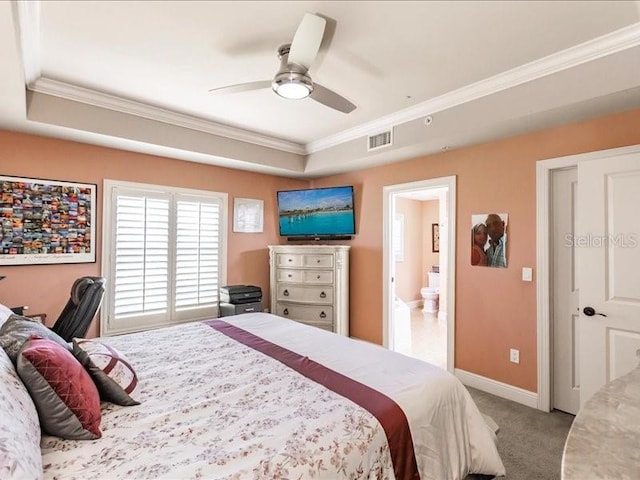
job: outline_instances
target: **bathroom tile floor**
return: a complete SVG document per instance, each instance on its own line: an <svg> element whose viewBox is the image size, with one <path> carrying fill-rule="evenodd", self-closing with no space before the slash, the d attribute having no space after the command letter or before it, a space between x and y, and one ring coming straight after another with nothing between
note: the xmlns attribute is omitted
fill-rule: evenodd
<svg viewBox="0 0 640 480"><path fill-rule="evenodd" d="M446 370L447 340L447 323L437 320L437 313L423 313L421 308L413 308L410 313L411 315L411 351L410 356L417 358L440 367Z"/></svg>

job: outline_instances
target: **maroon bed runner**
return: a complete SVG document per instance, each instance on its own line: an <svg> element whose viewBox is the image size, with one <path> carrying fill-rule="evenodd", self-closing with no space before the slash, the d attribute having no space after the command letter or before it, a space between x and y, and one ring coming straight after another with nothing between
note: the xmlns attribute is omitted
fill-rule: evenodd
<svg viewBox="0 0 640 480"><path fill-rule="evenodd" d="M237 341L277 360L308 378L318 383L361 406L375 416L382 426L385 432L389 446L396 479L414 480L420 478L417 466L412 439L407 419L401 408L391 399L380 392L330 369L308 358L266 340L231 324L220 320L212 320L205 323L220 332Z"/></svg>

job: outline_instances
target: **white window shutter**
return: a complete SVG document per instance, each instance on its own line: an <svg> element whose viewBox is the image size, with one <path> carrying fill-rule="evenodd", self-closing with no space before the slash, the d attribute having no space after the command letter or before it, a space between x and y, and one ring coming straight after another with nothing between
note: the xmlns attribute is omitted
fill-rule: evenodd
<svg viewBox="0 0 640 480"><path fill-rule="evenodd" d="M176 220L176 240L175 305L176 311L181 311L204 307L216 307L218 300L220 256L220 214L221 206L219 202L192 199L188 200L183 197L177 201Z"/></svg>
<svg viewBox="0 0 640 480"><path fill-rule="evenodd" d="M144 315L165 313L168 309L169 261L169 199L152 198L145 196L117 195L115 206L116 227L115 238L115 265L113 309L115 319Z"/></svg>
<svg viewBox="0 0 640 480"><path fill-rule="evenodd" d="M103 271L108 278L106 302L101 319L101 335L108 335L137 331L190 321L214 318L218 313L218 287L225 282L225 256L227 195L223 193L105 180L105 206L103 248Z"/></svg>

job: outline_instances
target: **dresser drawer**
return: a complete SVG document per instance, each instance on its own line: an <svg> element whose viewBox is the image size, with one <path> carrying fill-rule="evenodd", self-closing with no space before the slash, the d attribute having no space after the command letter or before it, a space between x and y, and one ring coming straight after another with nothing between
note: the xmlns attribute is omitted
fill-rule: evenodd
<svg viewBox="0 0 640 480"><path fill-rule="evenodd" d="M282 317L291 319L330 330L333 330L333 309L331 306L299 305L282 302L278 302L276 306L276 314Z"/></svg>
<svg viewBox="0 0 640 480"><path fill-rule="evenodd" d="M275 264L279 267L299 267L303 266L303 261L304 255L298 254L276 254L276 260Z"/></svg>
<svg viewBox="0 0 640 480"><path fill-rule="evenodd" d="M333 255L325 254L319 254L315 255L304 255L302 260L303 266L308 267L318 267L329 268L333 267Z"/></svg>
<svg viewBox="0 0 640 480"><path fill-rule="evenodd" d="M320 286L281 284L277 285L276 299L278 300L307 303L333 304L333 287L331 286L326 287Z"/></svg>
<svg viewBox="0 0 640 480"><path fill-rule="evenodd" d="M303 270L302 281L306 283L332 284L334 280L334 274L332 270Z"/></svg>
<svg viewBox="0 0 640 480"><path fill-rule="evenodd" d="M320 284L332 284L334 275L332 270L312 270L290 269L276 269L276 278L277 282Z"/></svg>
<svg viewBox="0 0 640 480"><path fill-rule="evenodd" d="M309 321L300 321L300 323L304 323L304 324L320 328L327 331L332 332L334 331L334 328L333 323L329 324L315 322Z"/></svg>
<svg viewBox="0 0 640 480"><path fill-rule="evenodd" d="M334 256L330 254L276 254L276 267L309 267L332 268L334 263Z"/></svg>
<svg viewBox="0 0 640 480"><path fill-rule="evenodd" d="M299 283L305 281L304 278L306 272L304 270L286 269L276 269L276 280L279 282L292 282Z"/></svg>

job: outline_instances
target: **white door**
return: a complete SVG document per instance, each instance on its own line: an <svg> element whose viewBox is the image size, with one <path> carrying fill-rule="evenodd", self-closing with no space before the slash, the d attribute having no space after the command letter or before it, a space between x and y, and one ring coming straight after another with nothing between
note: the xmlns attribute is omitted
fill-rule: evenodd
<svg viewBox="0 0 640 480"><path fill-rule="evenodd" d="M576 235L573 239L578 267L578 283L580 290L580 400L581 406L605 383L627 373L637 365L640 343L640 152L619 154L600 159L580 162L578 166L578 196L579 202Z"/></svg>
<svg viewBox="0 0 640 480"><path fill-rule="evenodd" d="M551 203L552 261L551 265L553 284L552 308L553 342L553 408L576 415L580 406L580 390L579 331L580 317L578 307L579 303L573 242L569 241L575 236L575 220L577 196L577 167L553 171L551 179L552 197Z"/></svg>

